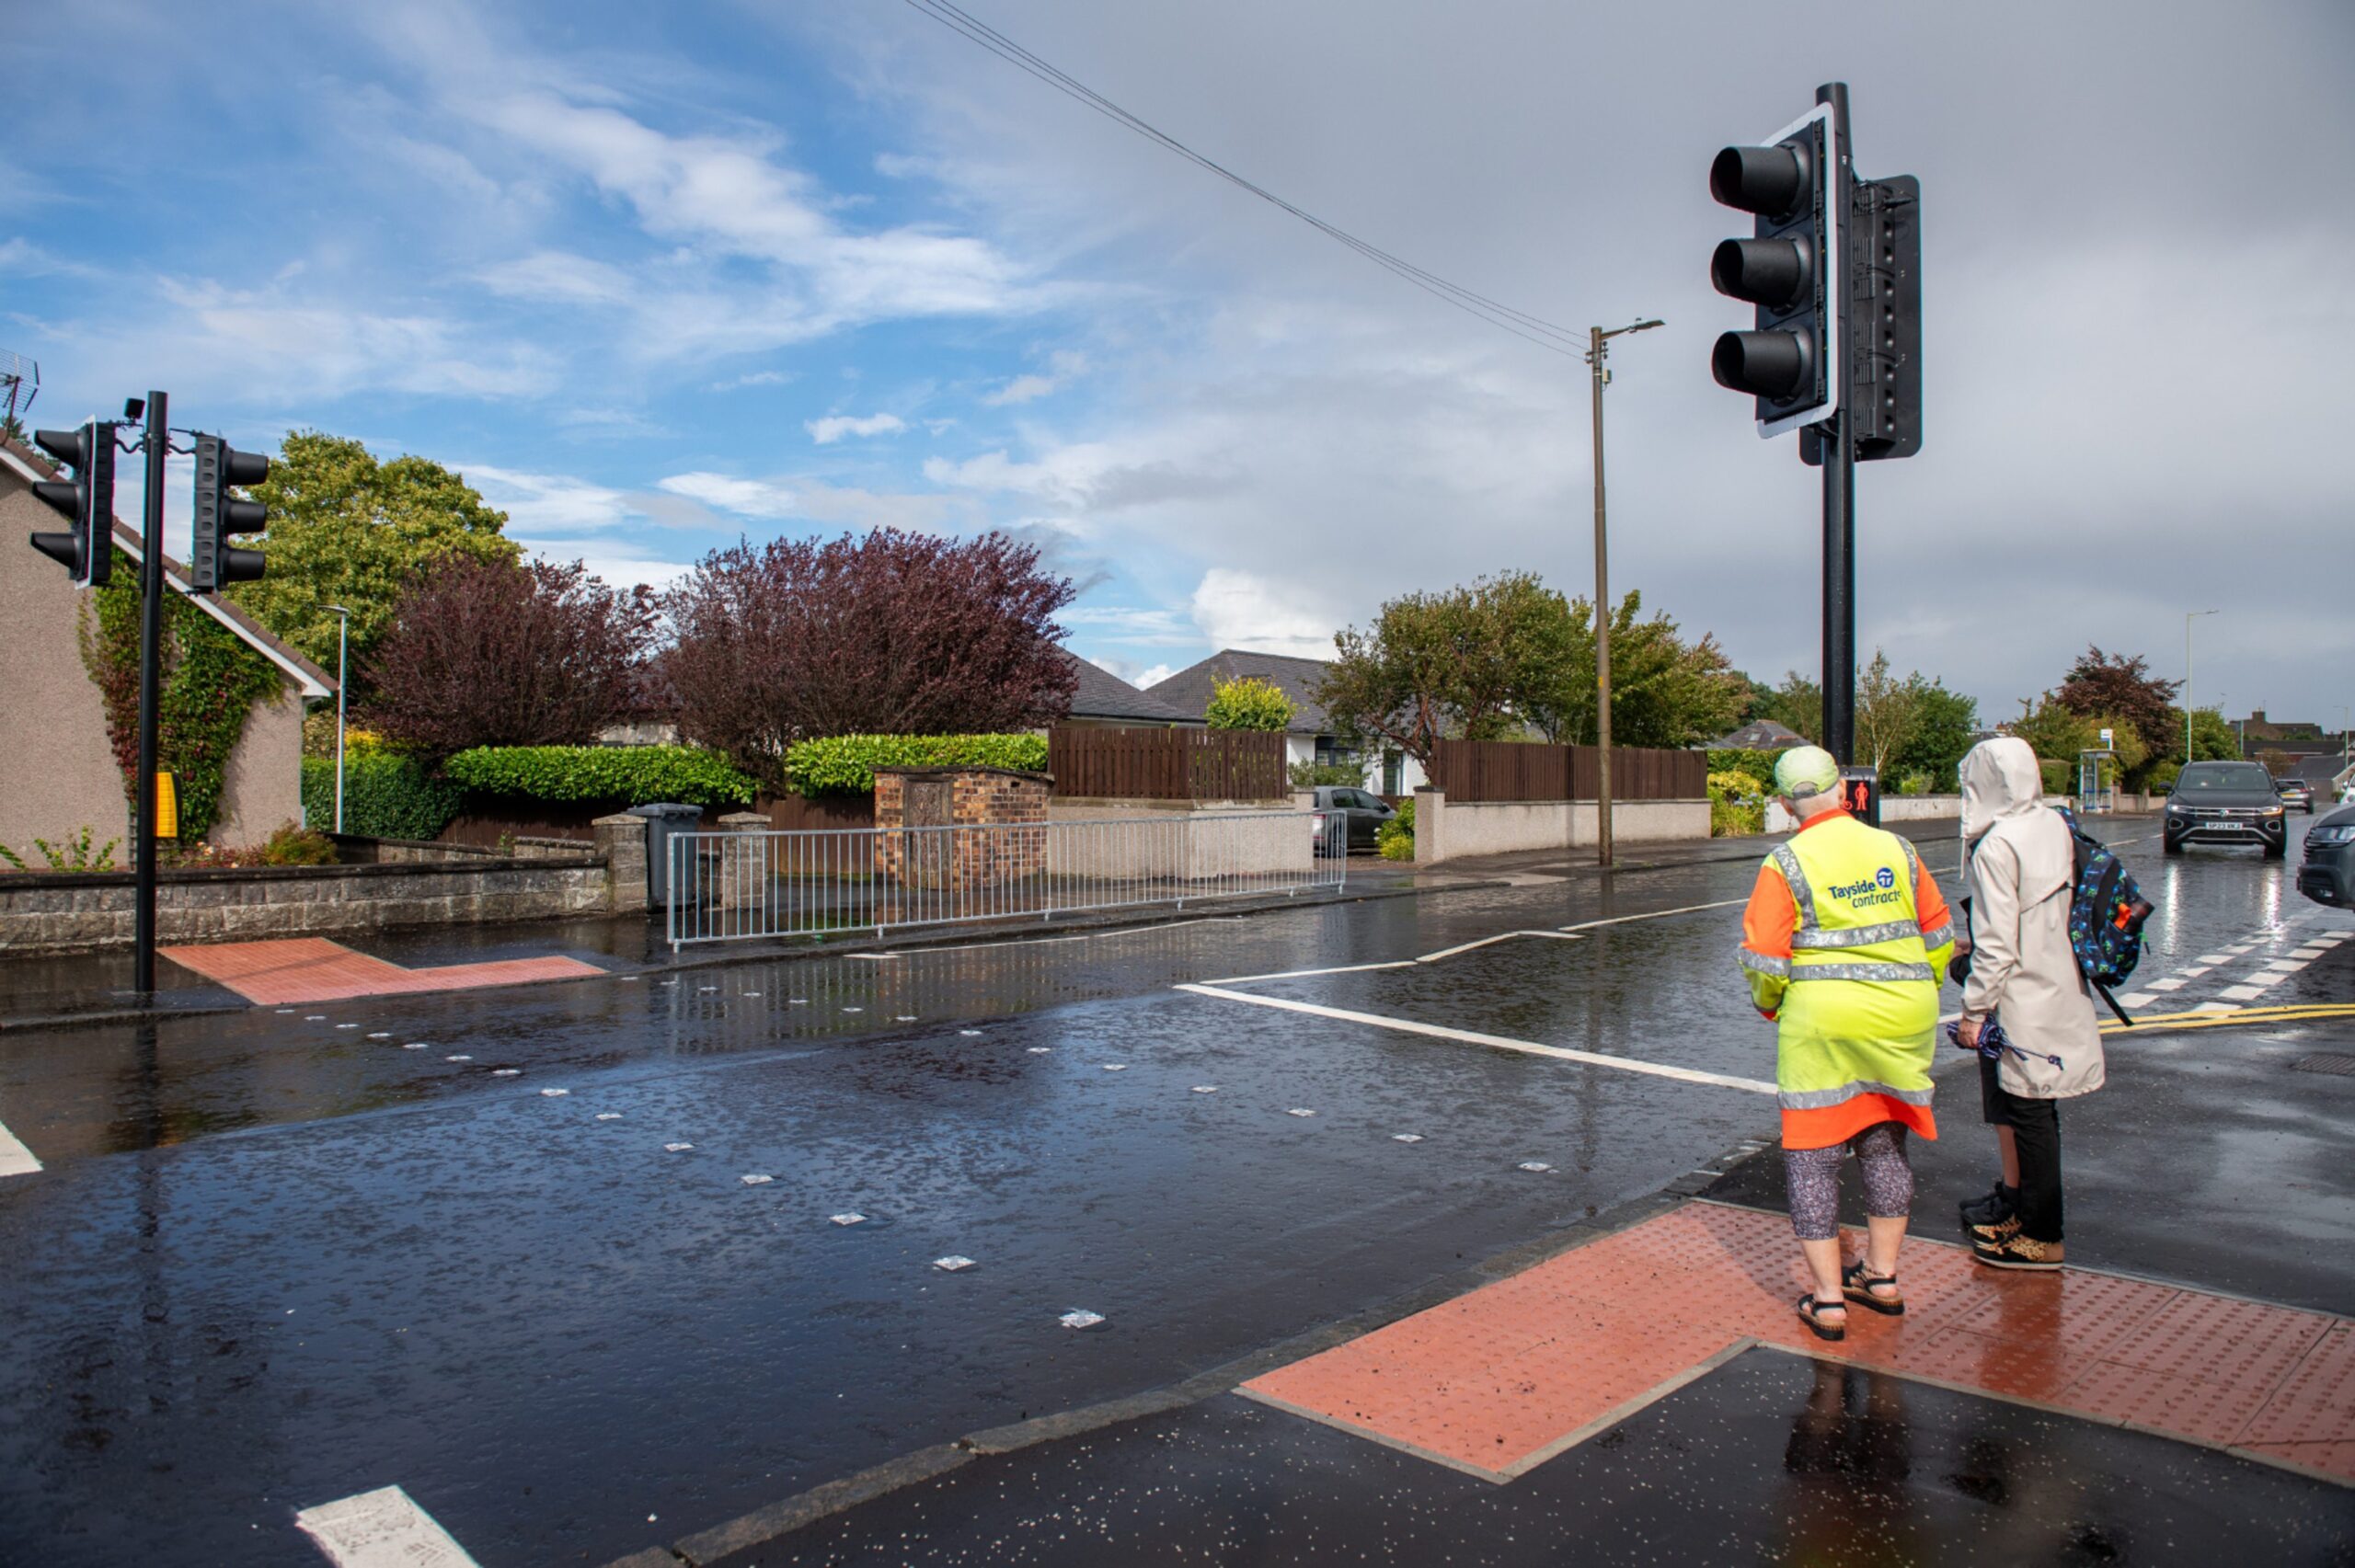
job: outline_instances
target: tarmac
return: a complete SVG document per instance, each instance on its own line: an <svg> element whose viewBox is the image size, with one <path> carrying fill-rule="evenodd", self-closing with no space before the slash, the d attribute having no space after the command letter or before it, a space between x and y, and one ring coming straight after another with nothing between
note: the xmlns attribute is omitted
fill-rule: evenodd
<svg viewBox="0 0 2355 1568"><path fill-rule="evenodd" d="M2235 1541L2262 1562L2350 1562L2355 1083L2326 1067L2355 1049L2355 920L2281 895L2283 868L2225 853L2160 864L2121 819L2108 832L2165 897L2145 965L2147 1029L2112 1041L2112 1086L2065 1114L2074 1268L2061 1279L1976 1279L1950 1244L1953 1200L1984 1189L1992 1158L1963 1052L1941 1069L1943 1139L1922 1145L1908 1316L1824 1348L1795 1333L1796 1258L1777 1207L1770 1035L1749 1013L1727 952L1761 843L1713 846L1604 876L1563 858L1450 869L1447 885L1316 907L663 966L645 938L523 928L364 947L404 969L563 956L606 972L560 983L246 1006L133 1027L87 1023L0 1032L0 1116L43 1168L0 1181L1 1303L17 1350L0 1368L0 1556L50 1563L316 1562L319 1513L386 1493L477 1563L908 1562L2207 1561ZM1369 1403L1383 1377L1423 1391Z"/></svg>

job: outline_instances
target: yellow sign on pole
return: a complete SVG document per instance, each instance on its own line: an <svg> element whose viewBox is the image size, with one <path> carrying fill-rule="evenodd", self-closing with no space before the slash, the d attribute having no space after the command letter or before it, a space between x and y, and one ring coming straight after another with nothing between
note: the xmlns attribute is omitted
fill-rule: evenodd
<svg viewBox="0 0 2355 1568"><path fill-rule="evenodd" d="M176 782L170 772L159 771L155 782L155 807L156 817L155 836L159 839L177 840L178 833Z"/></svg>

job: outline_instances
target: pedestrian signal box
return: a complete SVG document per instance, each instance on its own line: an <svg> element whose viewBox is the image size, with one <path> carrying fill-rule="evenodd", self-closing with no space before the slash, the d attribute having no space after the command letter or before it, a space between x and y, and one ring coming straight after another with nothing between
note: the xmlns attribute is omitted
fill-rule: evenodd
<svg viewBox="0 0 2355 1568"><path fill-rule="evenodd" d="M1876 770L1868 766L1844 769L1841 783L1842 803L1853 818L1867 825L1877 827L1880 825L1880 789Z"/></svg>
<svg viewBox="0 0 2355 1568"><path fill-rule="evenodd" d="M176 841L178 835L176 779L172 772L159 771L155 776L155 838Z"/></svg>

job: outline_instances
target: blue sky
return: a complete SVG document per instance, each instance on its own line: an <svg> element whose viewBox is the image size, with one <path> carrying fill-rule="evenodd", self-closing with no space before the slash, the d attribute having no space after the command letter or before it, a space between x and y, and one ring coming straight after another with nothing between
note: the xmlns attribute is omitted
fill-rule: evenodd
<svg viewBox="0 0 2355 1568"><path fill-rule="evenodd" d="M0 344L41 362L40 424L70 423L154 385L172 391L175 418L267 450L288 428L315 427L462 469L534 548L657 583L722 542L871 526L1020 530L1085 587L1069 623L1076 649L1135 678L1230 645L1315 653L1391 594L1524 567L1575 592L1592 583L1584 368L1472 323L1265 206L1112 127L899 4L206 6L202 10L110 0L11 33L17 79L43 84L0 153ZM1587 19L1556 5L1202 4L1154 11L1006 0L987 19L1166 129L1417 262L1568 325L1664 315L1671 326L1619 349L1611 399L1614 576L1766 677L1815 663L1814 477L1706 379L1708 340L1740 314L1706 287L1707 248L1730 223L1705 196L1708 154L1793 119L1825 75L1853 81L1865 173L1918 172L1928 194L1930 437L1922 458L1864 473L1863 638L2010 713L2090 640L2178 667L2181 611L2221 605L2200 626L2203 697L2336 719L2355 651L2342 598L2350 555L2338 368L2355 322L2345 255L2349 24L2332 6L2285 6L2254 33L2188 5L2134 32L2030 6L1897 20L1826 46L1844 7L1762 45L1732 7ZM2228 45L2275 87L2185 144L2176 132ZM2238 393L2221 421L2180 385L2187 299L2228 353ZM2184 562L2223 512L2279 544L2186 575ZM81 37L106 38L109 69L84 70Z"/></svg>

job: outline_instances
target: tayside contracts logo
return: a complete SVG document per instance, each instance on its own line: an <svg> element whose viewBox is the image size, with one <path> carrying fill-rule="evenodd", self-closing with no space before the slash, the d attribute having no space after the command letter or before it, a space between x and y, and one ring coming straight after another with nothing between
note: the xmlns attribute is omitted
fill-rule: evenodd
<svg viewBox="0 0 2355 1568"><path fill-rule="evenodd" d="M1872 879L1828 887L1827 892L1856 908L1877 907L1900 902L1900 896L1895 890L1896 875L1892 869L1882 866Z"/></svg>

